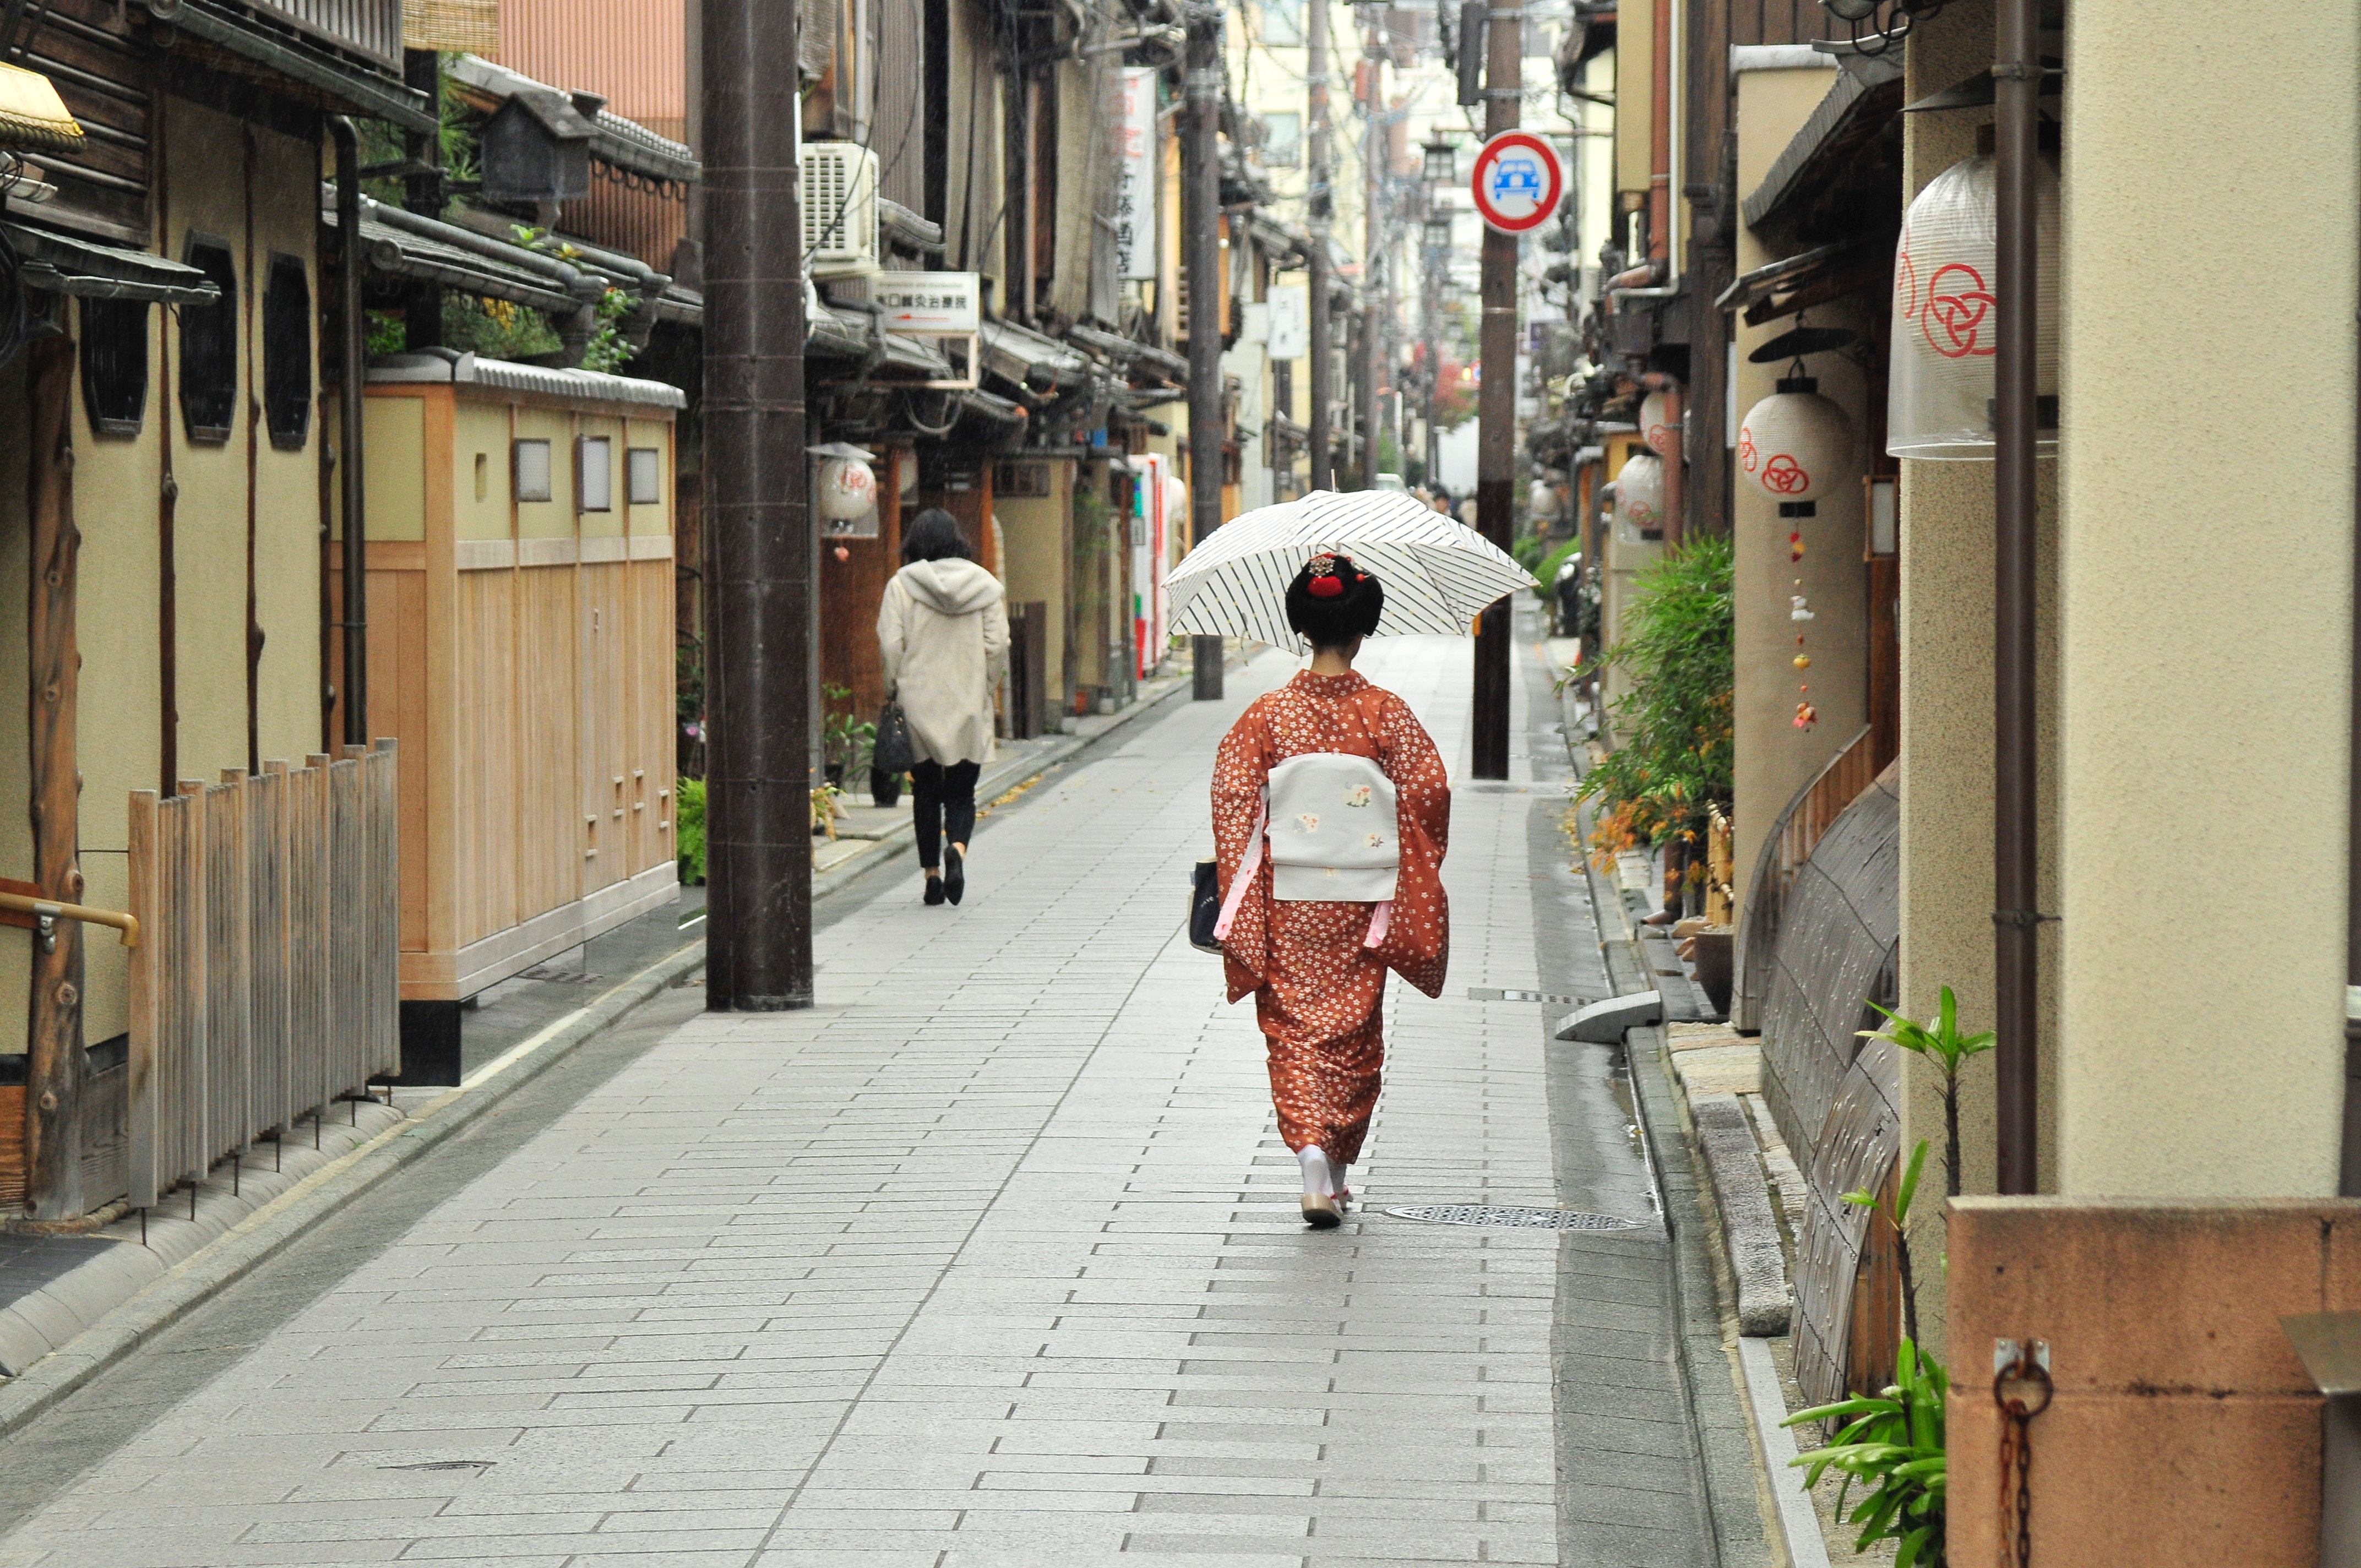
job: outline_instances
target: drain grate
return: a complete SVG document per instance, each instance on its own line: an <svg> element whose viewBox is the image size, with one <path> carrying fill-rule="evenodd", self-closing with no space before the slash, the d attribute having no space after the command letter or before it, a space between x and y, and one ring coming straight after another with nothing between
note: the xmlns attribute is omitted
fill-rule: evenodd
<svg viewBox="0 0 2361 1568"><path fill-rule="evenodd" d="M1639 1229L1639 1223L1615 1216L1560 1209L1470 1204L1389 1207L1384 1212L1392 1217L1428 1223L1496 1228L1535 1228L1565 1231L1616 1231Z"/></svg>

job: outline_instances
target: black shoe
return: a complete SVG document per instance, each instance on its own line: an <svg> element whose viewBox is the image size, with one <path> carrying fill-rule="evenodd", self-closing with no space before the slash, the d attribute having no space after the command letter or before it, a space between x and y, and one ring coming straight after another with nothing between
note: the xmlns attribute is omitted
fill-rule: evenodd
<svg viewBox="0 0 2361 1568"><path fill-rule="evenodd" d="M924 893L924 904L930 906L939 905L947 901L943 883L939 876L927 878Z"/></svg>
<svg viewBox="0 0 2361 1568"><path fill-rule="evenodd" d="M961 902L964 889L963 858L958 850L947 846L944 850L941 881L944 894L954 906Z"/></svg>

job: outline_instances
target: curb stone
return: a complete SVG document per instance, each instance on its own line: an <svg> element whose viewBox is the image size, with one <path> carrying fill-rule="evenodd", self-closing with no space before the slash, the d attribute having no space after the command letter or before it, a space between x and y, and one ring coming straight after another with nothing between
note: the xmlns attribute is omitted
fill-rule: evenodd
<svg viewBox="0 0 2361 1568"><path fill-rule="evenodd" d="M650 966L521 1043L379 1135L313 1172L97 1320L90 1326L0 1387L0 1435L14 1433L370 1190L468 1125L626 1014L691 974L706 961L701 939Z"/></svg>

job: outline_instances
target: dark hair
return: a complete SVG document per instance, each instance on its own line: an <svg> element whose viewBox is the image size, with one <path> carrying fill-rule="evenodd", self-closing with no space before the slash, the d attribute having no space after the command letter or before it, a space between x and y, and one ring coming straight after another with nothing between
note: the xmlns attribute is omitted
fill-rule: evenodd
<svg viewBox="0 0 2361 1568"><path fill-rule="evenodd" d="M1316 648L1342 648L1374 632L1383 611L1384 594L1381 583L1342 554L1322 554L1312 558L1298 573L1287 590L1285 604L1290 626Z"/></svg>
<svg viewBox="0 0 2361 1568"><path fill-rule="evenodd" d="M934 561L954 556L972 561L976 558L951 513L939 508L929 508L919 512L904 532L901 546L901 559L906 565L920 561Z"/></svg>

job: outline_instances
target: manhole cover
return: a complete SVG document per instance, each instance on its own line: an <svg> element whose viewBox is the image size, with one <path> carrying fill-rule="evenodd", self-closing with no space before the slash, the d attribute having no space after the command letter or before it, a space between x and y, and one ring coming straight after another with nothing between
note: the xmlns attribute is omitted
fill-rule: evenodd
<svg viewBox="0 0 2361 1568"><path fill-rule="evenodd" d="M1567 1231L1620 1231L1639 1228L1638 1223L1618 1217L1576 1211L1532 1207L1457 1204L1392 1207L1384 1211L1389 1216L1421 1222L1480 1227L1536 1228Z"/></svg>

